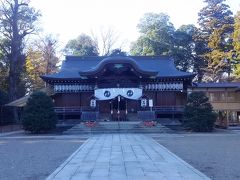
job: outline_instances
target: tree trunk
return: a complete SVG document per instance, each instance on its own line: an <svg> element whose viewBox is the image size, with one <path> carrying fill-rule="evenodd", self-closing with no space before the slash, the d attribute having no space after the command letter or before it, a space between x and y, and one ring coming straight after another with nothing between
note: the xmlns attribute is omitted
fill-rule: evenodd
<svg viewBox="0 0 240 180"><path fill-rule="evenodd" d="M17 99L17 73L18 75L16 67L17 57L13 57L11 58L10 56L10 63L9 80L9 93L10 101L13 101ZM15 122L18 122L19 120L18 114L17 111L17 107L14 107L13 109L13 113Z"/></svg>
<svg viewBox="0 0 240 180"><path fill-rule="evenodd" d="M197 82L200 83L202 82L203 76L203 72L198 66L197 71Z"/></svg>
<svg viewBox="0 0 240 180"><path fill-rule="evenodd" d="M9 78L9 90L10 100L13 101L17 99L17 89L18 79L20 75L19 71L20 72L21 71L18 66L18 61L21 54L20 50L21 46L20 38L19 34L18 25L18 11L19 5L17 0L15 0L15 3L13 7L12 26L12 34L11 51L8 58L9 58L10 65ZM19 122L19 120L17 111L17 107L14 107L13 109L13 113L15 122Z"/></svg>

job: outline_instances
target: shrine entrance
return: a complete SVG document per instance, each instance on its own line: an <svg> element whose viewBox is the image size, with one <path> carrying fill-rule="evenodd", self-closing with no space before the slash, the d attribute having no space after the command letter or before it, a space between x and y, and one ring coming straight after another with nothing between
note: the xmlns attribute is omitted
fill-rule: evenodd
<svg viewBox="0 0 240 180"><path fill-rule="evenodd" d="M110 100L100 101L97 102L97 109L99 110L100 120L101 121L137 121L137 113L140 108L141 102L140 100L133 100L125 98L121 96L118 96Z"/></svg>
<svg viewBox="0 0 240 180"><path fill-rule="evenodd" d="M111 120L116 121L126 121L127 119L127 102L126 98L119 96L115 98L110 101L110 108L111 116Z"/></svg>
<svg viewBox="0 0 240 180"><path fill-rule="evenodd" d="M126 121L130 118L127 117L128 113L128 112L135 113L136 113L138 101L142 96L142 89L140 88L103 88L101 89L96 89L94 95L98 102L98 107L101 118L99 119L103 119L105 121L110 121L108 120L115 121ZM128 104L129 102L130 106L128 108Z"/></svg>

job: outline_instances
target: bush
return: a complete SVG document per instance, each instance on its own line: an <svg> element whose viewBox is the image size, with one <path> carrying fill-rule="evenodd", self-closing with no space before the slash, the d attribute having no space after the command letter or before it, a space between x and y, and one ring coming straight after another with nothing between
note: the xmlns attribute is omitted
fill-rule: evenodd
<svg viewBox="0 0 240 180"><path fill-rule="evenodd" d="M208 98L203 92L194 92L189 95L187 103L185 107L184 114L184 126L193 130L193 131L200 132L209 132L213 130L214 124L216 120L217 116L213 111L212 105L209 103Z"/></svg>
<svg viewBox="0 0 240 180"><path fill-rule="evenodd" d="M32 133L41 133L46 132L55 128L56 126L56 122L57 120L55 112L54 112L52 99L44 93L42 92L34 92L30 97L27 102L26 106L24 110L23 119L23 127L26 131L30 131Z"/></svg>

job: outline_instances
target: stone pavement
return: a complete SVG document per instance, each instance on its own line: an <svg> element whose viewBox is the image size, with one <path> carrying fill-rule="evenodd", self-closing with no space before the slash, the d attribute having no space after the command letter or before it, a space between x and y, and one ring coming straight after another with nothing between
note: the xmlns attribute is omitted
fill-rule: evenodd
<svg viewBox="0 0 240 180"><path fill-rule="evenodd" d="M102 135L97 135L90 138L73 154L58 168L46 179L48 180L166 180L209 180L209 178L194 168L159 144L150 137L139 134L106 134Z"/></svg>

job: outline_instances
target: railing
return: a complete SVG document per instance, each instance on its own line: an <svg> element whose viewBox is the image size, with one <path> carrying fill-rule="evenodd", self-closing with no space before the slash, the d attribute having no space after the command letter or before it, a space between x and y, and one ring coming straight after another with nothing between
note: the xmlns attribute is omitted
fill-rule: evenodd
<svg viewBox="0 0 240 180"><path fill-rule="evenodd" d="M155 106L151 109L154 111L159 112L183 112L184 110L184 106Z"/></svg>
<svg viewBox="0 0 240 180"><path fill-rule="evenodd" d="M138 119L144 121L150 121L155 120L155 112L153 111L138 111L137 114Z"/></svg>
<svg viewBox="0 0 240 180"><path fill-rule="evenodd" d="M74 106L76 107L55 107L54 110L57 114L73 114L80 113L84 111L94 111L97 109L92 109L89 107L80 107ZM154 111L159 112L183 112L184 110L184 106L155 106L151 109Z"/></svg>
<svg viewBox="0 0 240 180"><path fill-rule="evenodd" d="M97 109L93 109L89 107L82 107L74 106L72 107L55 107L54 109L55 113L60 114L78 114L83 112L84 111L94 111Z"/></svg>
<svg viewBox="0 0 240 180"><path fill-rule="evenodd" d="M55 113L60 114L78 114L82 112L82 108L80 107L55 107L54 109Z"/></svg>

